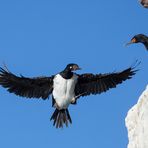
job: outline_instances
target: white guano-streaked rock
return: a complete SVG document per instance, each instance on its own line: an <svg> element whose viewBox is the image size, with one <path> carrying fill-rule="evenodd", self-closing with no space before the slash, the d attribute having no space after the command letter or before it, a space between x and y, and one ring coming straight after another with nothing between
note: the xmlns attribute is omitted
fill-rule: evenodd
<svg viewBox="0 0 148 148"><path fill-rule="evenodd" d="M139 99L136 105L135 105L129 110L126 118L125 121L128 133L128 140L129 138L128 148L148 148L148 85L147 87L144 91L139 98Z"/></svg>

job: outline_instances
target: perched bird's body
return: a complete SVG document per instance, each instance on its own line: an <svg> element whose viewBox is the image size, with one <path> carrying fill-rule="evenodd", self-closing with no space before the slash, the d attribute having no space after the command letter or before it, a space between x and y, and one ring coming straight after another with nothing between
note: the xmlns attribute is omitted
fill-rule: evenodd
<svg viewBox="0 0 148 148"><path fill-rule="evenodd" d="M53 120L53 125L54 125L58 128L59 128L63 127L64 123L68 127L68 123L72 123L72 121L69 113L68 108L70 104L76 104L77 100L81 97L93 94L99 94L103 92L105 92L111 88L115 88L117 84L119 84L128 79L132 78L136 71L131 67L128 68L120 72L104 74L96 74L88 73L82 74L80 75L73 72L73 71L80 70L79 66L76 64L68 64L64 70L57 74L49 77L43 77L27 78L23 76L17 76L10 72L9 72L7 68L6 70L2 68L0 70L0 85L5 88L11 93L13 93L19 96L25 97L28 98L41 98L44 100L48 99L50 94L52 95L52 106L55 107L55 110L52 116L51 115L51 120Z"/></svg>
<svg viewBox="0 0 148 148"><path fill-rule="evenodd" d="M146 35L142 34L138 34L134 36L129 43L125 44L128 45L135 43L142 43L144 45L147 50L148 50L148 37Z"/></svg>

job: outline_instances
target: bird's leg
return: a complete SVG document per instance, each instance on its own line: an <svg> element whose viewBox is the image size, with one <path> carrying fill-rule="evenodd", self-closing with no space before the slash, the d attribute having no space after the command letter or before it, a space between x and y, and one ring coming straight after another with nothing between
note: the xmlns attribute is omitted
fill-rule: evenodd
<svg viewBox="0 0 148 148"><path fill-rule="evenodd" d="M59 110L61 110L57 103L55 101L54 107L58 109Z"/></svg>
<svg viewBox="0 0 148 148"><path fill-rule="evenodd" d="M87 92L85 92L80 94L76 96L75 97L75 101L77 99L86 93Z"/></svg>
<svg viewBox="0 0 148 148"><path fill-rule="evenodd" d="M76 100L75 96L73 99L72 97L71 103L74 104L75 104Z"/></svg>
<svg viewBox="0 0 148 148"><path fill-rule="evenodd" d="M86 93L87 92L83 93L82 93L78 95L73 98L72 97L71 104L76 104L77 99Z"/></svg>

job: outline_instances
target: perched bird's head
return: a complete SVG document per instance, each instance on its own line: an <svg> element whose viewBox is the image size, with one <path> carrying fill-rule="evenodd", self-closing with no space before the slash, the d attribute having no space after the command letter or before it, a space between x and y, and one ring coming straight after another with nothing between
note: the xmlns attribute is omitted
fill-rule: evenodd
<svg viewBox="0 0 148 148"><path fill-rule="evenodd" d="M138 34L134 36L129 43L126 44L126 46L134 43L145 43L147 39L147 36L146 36L142 34Z"/></svg>
<svg viewBox="0 0 148 148"><path fill-rule="evenodd" d="M71 63L72 64L68 64L65 69L65 70L72 71L81 70L81 69L77 64Z"/></svg>

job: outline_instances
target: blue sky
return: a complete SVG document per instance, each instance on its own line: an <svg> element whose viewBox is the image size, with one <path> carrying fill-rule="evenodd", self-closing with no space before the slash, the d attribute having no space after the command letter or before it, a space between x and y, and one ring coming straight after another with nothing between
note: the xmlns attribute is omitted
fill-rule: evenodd
<svg viewBox="0 0 148 148"><path fill-rule="evenodd" d="M54 110L51 106L51 100L26 99L10 94L4 89L0 87L0 147L7 148L11 147L20 148L33 147L40 148L42 147L47 148L51 147L58 148L76 148L84 147L87 148L94 147L109 148L125 148L128 142L124 120L128 110L137 100L142 91L145 89L148 79L147 77L148 73L148 54L143 45L141 44L132 45L124 48L124 44L130 40L135 34L141 33L148 34L147 28L148 24L147 20L148 14L147 9L142 8L139 4L137 0L114 0L110 1L84 0L77 0L73 1L63 0L64 1L56 0L27 0L23 1L15 0L0 1L0 66L4 61L9 69L16 74L22 74L29 77L44 75L50 76L57 73L63 69L66 64L73 62L79 64L83 69L79 73L91 72L94 73L107 73L124 69L132 65L136 59L142 62L138 68L141 70L130 80L125 82L116 88L100 95L84 97L79 100L77 106L70 106L69 110L73 121L71 127L60 130L55 129L49 119Z"/></svg>

